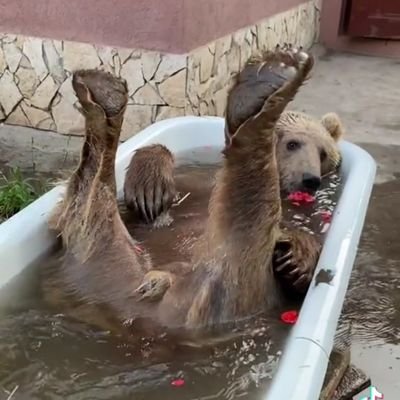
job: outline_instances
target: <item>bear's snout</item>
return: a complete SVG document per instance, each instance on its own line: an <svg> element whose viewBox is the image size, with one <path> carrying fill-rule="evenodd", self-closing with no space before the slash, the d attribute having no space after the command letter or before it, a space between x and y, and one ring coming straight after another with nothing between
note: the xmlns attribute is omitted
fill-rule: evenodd
<svg viewBox="0 0 400 400"><path fill-rule="evenodd" d="M319 188L321 184L321 179L320 177L313 174L308 173L304 173L302 179L302 184L304 188L305 189L309 191L316 192Z"/></svg>

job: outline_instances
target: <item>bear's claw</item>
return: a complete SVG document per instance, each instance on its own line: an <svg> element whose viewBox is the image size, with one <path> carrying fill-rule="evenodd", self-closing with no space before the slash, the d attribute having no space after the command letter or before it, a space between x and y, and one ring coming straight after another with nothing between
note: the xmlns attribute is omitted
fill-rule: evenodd
<svg viewBox="0 0 400 400"><path fill-rule="evenodd" d="M170 273L162 271L150 271L145 275L141 284L134 292L138 297L138 301L144 301L142 300L151 301L156 301L160 300L164 295L171 285L171 277Z"/></svg>
<svg viewBox="0 0 400 400"><path fill-rule="evenodd" d="M229 93L226 112L226 132L227 144L229 144L231 138L242 124L251 117L259 113L269 100L273 96L279 92L279 97L284 100L278 102L284 105L292 98L305 79L312 68L313 64L313 57L301 49L285 43L283 46L277 45L275 50L266 52L259 57L254 57L249 60L244 68L237 76L235 85Z"/></svg>

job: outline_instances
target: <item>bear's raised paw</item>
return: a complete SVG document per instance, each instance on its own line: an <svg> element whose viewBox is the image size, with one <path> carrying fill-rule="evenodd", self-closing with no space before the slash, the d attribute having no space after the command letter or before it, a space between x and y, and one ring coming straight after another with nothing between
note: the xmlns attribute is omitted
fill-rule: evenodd
<svg viewBox="0 0 400 400"><path fill-rule="evenodd" d="M92 69L87 70L79 70L74 72L72 82L73 88L84 112L89 113L99 106L104 112L107 118L111 118L120 115L125 108L128 100L128 93L127 84L125 80L117 77L108 72Z"/></svg>

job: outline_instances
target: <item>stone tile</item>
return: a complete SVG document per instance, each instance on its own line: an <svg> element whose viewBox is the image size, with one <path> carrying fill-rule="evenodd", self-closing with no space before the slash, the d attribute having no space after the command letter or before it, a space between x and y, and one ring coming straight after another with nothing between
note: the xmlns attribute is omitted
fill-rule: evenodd
<svg viewBox="0 0 400 400"><path fill-rule="evenodd" d="M180 107L185 107L185 100L186 78L186 69L184 69L179 72L164 81L158 85L159 92L161 96L169 106Z"/></svg>
<svg viewBox="0 0 400 400"><path fill-rule="evenodd" d="M4 111L6 115L9 115L10 113L21 100L22 99L22 95L18 89L14 81L11 73L7 69L4 73L0 79L0 102Z"/></svg>
<svg viewBox="0 0 400 400"><path fill-rule="evenodd" d="M253 36L253 34L251 28L247 28L246 30L245 37L245 41L250 45L252 44Z"/></svg>
<svg viewBox="0 0 400 400"><path fill-rule="evenodd" d="M114 74L118 77L122 76L121 75L121 71L122 65L120 58L118 54L115 54L113 57L113 62Z"/></svg>
<svg viewBox="0 0 400 400"><path fill-rule="evenodd" d="M161 105L165 104L164 100L162 99L158 93L156 88L150 83L146 83L144 86L138 89L132 98L134 103L136 104L147 105Z"/></svg>
<svg viewBox="0 0 400 400"><path fill-rule="evenodd" d="M114 73L114 56L117 52L117 50L113 48L102 46L101 47L97 46L96 45L96 50L99 57L102 63L102 69L107 71L110 72Z"/></svg>
<svg viewBox="0 0 400 400"><path fill-rule="evenodd" d="M152 117L153 111L151 106L138 105L128 104L125 114L120 140L124 141L134 135L148 126L152 123Z"/></svg>
<svg viewBox="0 0 400 400"><path fill-rule="evenodd" d="M226 55L228 69L230 74L235 74L239 72L240 66L240 48L239 44L234 41L233 40L232 45L232 46L230 50Z"/></svg>
<svg viewBox="0 0 400 400"><path fill-rule="evenodd" d="M142 67L143 75L146 81L150 81L154 76L159 66L161 61L161 57L160 53L154 52L143 52L141 59L142 63Z"/></svg>
<svg viewBox="0 0 400 400"><path fill-rule="evenodd" d="M187 64L187 56L183 55L165 54L163 56L154 78L157 83L161 82L182 69L186 68Z"/></svg>
<svg viewBox="0 0 400 400"><path fill-rule="evenodd" d="M252 51L252 54L256 54L261 48L259 45L258 40L258 36L255 34L254 33L251 47ZM257 31L257 29L254 30Z"/></svg>
<svg viewBox="0 0 400 400"><path fill-rule="evenodd" d="M48 109L49 106L59 87L54 81L50 74L38 87L35 92L31 99L31 102L35 107L43 109Z"/></svg>
<svg viewBox="0 0 400 400"><path fill-rule="evenodd" d="M51 103L51 108L53 108L59 104L61 100L61 96L62 97L59 92L57 92L53 99ZM29 100L26 101L29 103Z"/></svg>
<svg viewBox="0 0 400 400"><path fill-rule="evenodd" d="M228 63L228 61L227 54L225 54L216 62L217 66L217 70L216 72L217 78L215 86L216 91L217 90L225 86L226 83L230 76L230 67Z"/></svg>
<svg viewBox="0 0 400 400"><path fill-rule="evenodd" d="M209 108L208 102L204 101L200 101L199 110L201 115L205 116L206 115L212 115L212 113L210 113Z"/></svg>
<svg viewBox="0 0 400 400"><path fill-rule="evenodd" d="M197 57L199 57L200 61L200 82L203 83L210 79L212 75L214 62L214 56L210 51L208 47L209 46L205 46L197 53Z"/></svg>
<svg viewBox="0 0 400 400"><path fill-rule="evenodd" d="M129 95L134 94L139 88L143 86L145 82L143 76L142 72L141 59L131 59L122 65L120 76L126 80L128 85Z"/></svg>
<svg viewBox="0 0 400 400"><path fill-rule="evenodd" d="M71 72L78 69L87 69L98 68L101 63L96 51L93 45L88 44L84 43L80 43L65 41L64 44L64 67L66 70Z"/></svg>
<svg viewBox="0 0 400 400"><path fill-rule="evenodd" d="M217 79L218 78L214 77L209 79L205 83L198 85L196 95L201 99L208 96L212 96L215 86Z"/></svg>
<svg viewBox="0 0 400 400"><path fill-rule="evenodd" d="M186 95L187 99L192 103L190 104L197 104L198 102L198 93L200 84L199 79L200 78L196 79L196 76L200 77L199 76L200 70L199 72L199 67L198 67L193 70L192 71L188 70L188 76L186 80Z"/></svg>
<svg viewBox="0 0 400 400"><path fill-rule="evenodd" d="M22 110L21 106L20 105L15 108L15 109L8 117L5 122L8 124L14 125L27 126L31 126L29 121Z"/></svg>
<svg viewBox="0 0 400 400"><path fill-rule="evenodd" d="M12 43L6 43L3 45L3 49L6 62L11 73L15 73L15 72L18 68L19 64L21 60L22 54L21 50L16 46L15 42L10 42Z"/></svg>
<svg viewBox="0 0 400 400"><path fill-rule="evenodd" d="M72 104L76 102L77 100L75 93L72 86L72 76L69 76L63 83L59 88L58 92L61 96Z"/></svg>
<svg viewBox="0 0 400 400"><path fill-rule="evenodd" d="M137 52L135 57L133 55L133 50L131 49L122 48L118 48L117 52L121 61L121 64L124 64L129 58L140 58L140 51Z"/></svg>
<svg viewBox="0 0 400 400"><path fill-rule="evenodd" d="M0 74L2 74L5 70L7 68L7 64L4 53L1 47L0 48Z"/></svg>
<svg viewBox="0 0 400 400"><path fill-rule="evenodd" d="M230 35L225 36L225 37L217 39L215 43L215 59L216 61L214 65L214 72L216 69L216 65L218 60L226 53L230 50L232 42L232 36Z"/></svg>
<svg viewBox="0 0 400 400"><path fill-rule="evenodd" d="M33 38L27 38L24 42L23 48L23 52L29 60L37 75L40 81L44 79L48 73L48 71L43 58L43 48L41 39Z"/></svg>
<svg viewBox="0 0 400 400"><path fill-rule="evenodd" d="M17 39L17 35L11 34L4 34L3 36L2 34L1 41L4 43L8 43L15 42Z"/></svg>
<svg viewBox="0 0 400 400"><path fill-rule="evenodd" d="M50 118L40 121L36 128L39 129L45 130L54 131L56 130L56 126L52 118Z"/></svg>
<svg viewBox="0 0 400 400"><path fill-rule="evenodd" d="M200 115L199 113L199 109L193 106L187 98L185 106L185 115Z"/></svg>
<svg viewBox="0 0 400 400"><path fill-rule="evenodd" d="M115 64L114 63L113 58L116 53L117 55L117 50L112 47L100 46L95 46L96 51L98 56L103 64L105 64L111 67Z"/></svg>
<svg viewBox="0 0 400 400"><path fill-rule="evenodd" d="M16 72L14 78L17 83L18 87L24 98L30 99L33 94L34 94L36 89L40 83L38 78L34 69L30 68L24 68L20 66Z"/></svg>
<svg viewBox="0 0 400 400"><path fill-rule="evenodd" d="M52 123L53 121L50 113L36 108L29 105L23 101L21 103L21 107L24 113L30 122L30 125L34 127L39 128L39 127L43 128L43 125L51 125L45 121L50 119Z"/></svg>
<svg viewBox="0 0 400 400"><path fill-rule="evenodd" d="M233 41L241 46L246 39L247 29L245 28L246 29L241 29L233 33L232 38L233 36Z"/></svg>
<svg viewBox="0 0 400 400"><path fill-rule="evenodd" d="M15 41L16 46L21 50L22 53L24 43L25 41L25 37L21 35L18 35Z"/></svg>
<svg viewBox="0 0 400 400"><path fill-rule="evenodd" d="M44 40L43 45L43 53L44 61L50 74L56 83L61 84L65 80L67 76L63 66L63 61L56 48L52 40Z"/></svg>
<svg viewBox="0 0 400 400"><path fill-rule="evenodd" d="M207 99L207 101L203 101L203 103L206 103L207 103L208 108L205 115L213 116L219 116L216 111L216 109L215 102L212 100L214 99ZM201 108L203 109L205 108L204 105L200 108L199 106L199 115L204 115L200 111Z"/></svg>
<svg viewBox="0 0 400 400"><path fill-rule="evenodd" d="M285 41L281 39L281 34L276 32L274 29L269 26L265 25L263 25L259 27L260 35L258 39L259 47L262 51L274 49L278 43L284 43Z"/></svg>
<svg viewBox="0 0 400 400"><path fill-rule="evenodd" d="M53 39L52 41L55 48L58 54L62 57L63 57L63 41L59 40L55 40Z"/></svg>
<svg viewBox="0 0 400 400"><path fill-rule="evenodd" d="M19 64L19 68L32 69L34 69L33 68L30 61L29 60L26 55L22 54L22 56ZM36 76L36 71L35 74Z"/></svg>
<svg viewBox="0 0 400 400"><path fill-rule="evenodd" d="M172 107L166 106L160 106L157 108L157 112L155 120L156 121L164 120L164 119L182 116L186 115L185 114L185 109L183 108Z"/></svg>
<svg viewBox="0 0 400 400"><path fill-rule="evenodd" d="M241 46L240 49L240 68L242 68L247 62L252 55L251 43L250 45L247 41L246 39Z"/></svg>
<svg viewBox="0 0 400 400"><path fill-rule="evenodd" d="M221 89L221 90L215 93L214 94L213 99L213 103L215 107L215 115L220 117L224 116L224 114L226 106L227 98L227 89Z"/></svg>
<svg viewBox="0 0 400 400"><path fill-rule="evenodd" d="M82 135L84 132L84 119L81 113L76 108L74 105L76 103L77 99L72 87L72 75L60 86L57 96L53 102L52 113L58 132L63 133L77 135Z"/></svg>

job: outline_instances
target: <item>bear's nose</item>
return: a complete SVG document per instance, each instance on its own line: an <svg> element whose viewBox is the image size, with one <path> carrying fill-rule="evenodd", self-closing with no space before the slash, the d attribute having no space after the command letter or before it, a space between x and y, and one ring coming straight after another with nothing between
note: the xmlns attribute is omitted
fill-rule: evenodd
<svg viewBox="0 0 400 400"><path fill-rule="evenodd" d="M320 187L321 183L321 178L318 176L309 173L305 173L304 172L302 181L304 188L315 191Z"/></svg>

